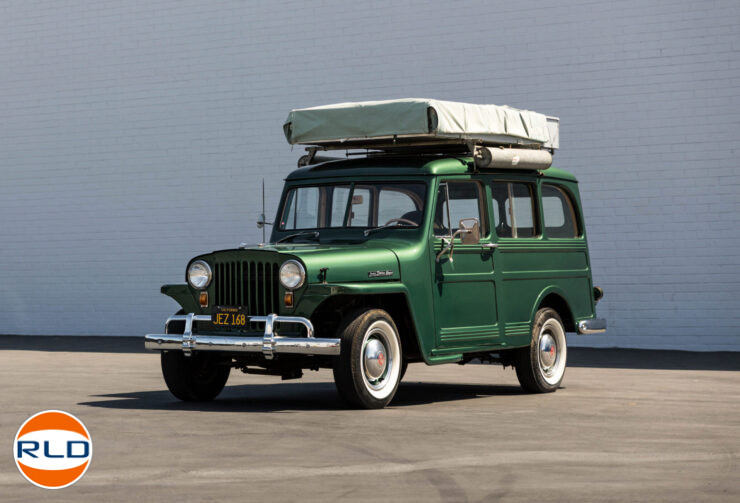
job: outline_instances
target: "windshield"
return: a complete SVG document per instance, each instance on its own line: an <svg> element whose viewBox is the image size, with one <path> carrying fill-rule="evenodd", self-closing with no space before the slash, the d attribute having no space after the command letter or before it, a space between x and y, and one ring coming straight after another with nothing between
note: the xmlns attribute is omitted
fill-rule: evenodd
<svg viewBox="0 0 740 503"><path fill-rule="evenodd" d="M423 217L426 189L426 184L419 182L363 182L359 183L308 185L291 188L286 196L278 227L281 231L331 228L373 228L387 225L410 228L419 226Z"/></svg>

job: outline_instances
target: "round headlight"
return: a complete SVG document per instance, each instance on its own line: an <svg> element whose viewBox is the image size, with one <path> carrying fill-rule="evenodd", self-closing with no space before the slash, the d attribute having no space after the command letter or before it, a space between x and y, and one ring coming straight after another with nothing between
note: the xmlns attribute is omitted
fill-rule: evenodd
<svg viewBox="0 0 740 503"><path fill-rule="evenodd" d="M299 261L292 260L288 260L280 267L280 283L287 289L292 290L300 287L304 283L306 274L304 268Z"/></svg>
<svg viewBox="0 0 740 503"><path fill-rule="evenodd" d="M193 288L200 289L206 288L209 284L212 278L212 272L210 266L205 262L201 260L196 260L190 264L187 273L187 278L188 282Z"/></svg>

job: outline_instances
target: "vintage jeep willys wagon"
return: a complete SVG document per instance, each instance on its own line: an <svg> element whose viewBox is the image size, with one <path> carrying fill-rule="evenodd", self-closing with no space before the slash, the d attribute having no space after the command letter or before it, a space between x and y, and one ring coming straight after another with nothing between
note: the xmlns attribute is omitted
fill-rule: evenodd
<svg viewBox="0 0 740 503"><path fill-rule="evenodd" d="M162 292L178 301L183 310L167 320L164 334L146 335L146 348L162 351L161 364L167 387L182 400L214 399L225 385L231 368L297 379L305 369L331 368L340 394L351 406L381 408L390 402L409 362L423 362L430 365L478 360L513 365L523 389L532 392L553 392L563 380L567 357L566 332L585 334L605 331L606 321L595 317L595 306L603 291L593 285L577 180L565 171L549 167L558 144L558 120L532 112L491 105L471 105L431 100L399 100L384 102L352 103L292 111L284 127L289 143L308 145L308 154L299 161L300 168L288 174L269 243L199 255L187 265L186 284L162 286ZM340 150L363 154L335 160L321 159L317 151Z"/></svg>

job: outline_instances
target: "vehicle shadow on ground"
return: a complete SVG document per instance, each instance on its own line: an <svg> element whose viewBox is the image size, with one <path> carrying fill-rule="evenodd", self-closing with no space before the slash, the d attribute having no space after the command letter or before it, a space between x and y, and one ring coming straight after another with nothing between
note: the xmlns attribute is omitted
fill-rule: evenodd
<svg viewBox="0 0 740 503"><path fill-rule="evenodd" d="M738 371L740 367L740 352L696 352L684 351L570 347L568 351L568 366L573 367L629 369ZM0 335L0 351L12 350L66 352L135 353L154 355L152 351L144 350L142 337L50 336L26 336Z"/></svg>
<svg viewBox="0 0 740 503"><path fill-rule="evenodd" d="M92 396L103 400L82 402L78 405L117 409L152 410L183 410L225 412L284 412L308 410L341 410L347 408L340 399L332 382L324 383L283 383L227 386L218 399L211 402L196 403L179 401L166 390L160 391L145 391ZM524 393L519 386L408 382L400 385L395 397L389 406L391 408L479 398L489 396L519 395Z"/></svg>

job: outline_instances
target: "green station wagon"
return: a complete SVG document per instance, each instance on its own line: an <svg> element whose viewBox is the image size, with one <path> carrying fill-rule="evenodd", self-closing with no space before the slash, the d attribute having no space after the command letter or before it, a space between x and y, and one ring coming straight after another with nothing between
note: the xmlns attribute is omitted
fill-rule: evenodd
<svg viewBox="0 0 740 503"><path fill-rule="evenodd" d="M310 145L308 153L286 180L269 243L197 255L187 266L186 284L164 285L161 292L175 299L183 309L167 320L164 334L146 335L146 348L160 351L164 379L172 394L183 400L211 400L221 393L231 369L298 379L304 371L331 367L340 396L353 407L384 408L392 399L409 363L422 362L431 365L480 361L512 365L524 390L531 392L552 392L562 383L567 361L566 332L585 334L605 331L606 322L595 317L595 306L604 292L593 286L577 179L569 173L549 166L557 143L551 117L506 108L528 126L523 134L485 115L486 134L452 132L441 116L483 111L499 111L495 105L468 105L428 100L397 100L292 111L285 132L291 143ZM334 160L320 159L317 150L361 150L360 155ZM411 114L424 117L411 126L398 123ZM314 137L301 137L300 124L308 123ZM364 131L346 131L353 123L369 124ZM380 131L388 122L402 133Z"/></svg>

